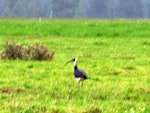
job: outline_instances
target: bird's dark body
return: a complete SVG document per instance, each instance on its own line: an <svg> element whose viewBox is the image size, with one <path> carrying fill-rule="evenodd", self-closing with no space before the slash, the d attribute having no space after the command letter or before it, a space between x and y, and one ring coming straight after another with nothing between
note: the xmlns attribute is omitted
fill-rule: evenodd
<svg viewBox="0 0 150 113"><path fill-rule="evenodd" d="M81 78L85 80L85 79L89 79L88 78L84 70L78 69L75 65L74 70L74 74L75 78Z"/></svg>

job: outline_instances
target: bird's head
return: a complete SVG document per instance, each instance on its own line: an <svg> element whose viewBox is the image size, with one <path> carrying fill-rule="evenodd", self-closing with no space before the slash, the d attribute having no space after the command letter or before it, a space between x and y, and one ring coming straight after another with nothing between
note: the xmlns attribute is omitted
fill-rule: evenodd
<svg viewBox="0 0 150 113"><path fill-rule="evenodd" d="M71 62L76 62L77 60L77 58L74 58L65 63L65 65L66 65Z"/></svg>

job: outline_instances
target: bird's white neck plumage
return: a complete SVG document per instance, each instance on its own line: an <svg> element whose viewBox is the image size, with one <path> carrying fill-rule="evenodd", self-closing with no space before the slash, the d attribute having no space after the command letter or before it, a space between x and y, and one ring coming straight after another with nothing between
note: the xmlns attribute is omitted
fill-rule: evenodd
<svg viewBox="0 0 150 113"><path fill-rule="evenodd" d="M74 67L77 66L77 58L75 58L74 65Z"/></svg>

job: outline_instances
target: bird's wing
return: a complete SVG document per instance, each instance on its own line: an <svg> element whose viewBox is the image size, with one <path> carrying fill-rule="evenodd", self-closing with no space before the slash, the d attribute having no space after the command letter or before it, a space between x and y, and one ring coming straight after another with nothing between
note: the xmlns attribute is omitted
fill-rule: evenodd
<svg viewBox="0 0 150 113"><path fill-rule="evenodd" d="M86 74L83 70L76 70L74 73L76 77L82 77L86 79L88 78Z"/></svg>

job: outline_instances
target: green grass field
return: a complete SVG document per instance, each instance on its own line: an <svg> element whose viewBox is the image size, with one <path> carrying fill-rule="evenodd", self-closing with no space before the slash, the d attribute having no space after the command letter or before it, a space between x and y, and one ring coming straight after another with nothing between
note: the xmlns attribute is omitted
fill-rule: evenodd
<svg viewBox="0 0 150 113"><path fill-rule="evenodd" d="M150 20L68 20L45 20L39 21L35 19L30 20L24 19L0 19L0 52L4 50L3 44L4 45L6 41L23 44L25 46L32 45L37 42L46 45L50 50L54 50L56 54L53 61L39 61L7 60L0 60L0 112L3 113L149 113L150 111L150 31ZM84 69L89 76L89 80L85 81L83 87L80 87L74 78L73 73L73 63L63 67L66 62L74 57L78 57L78 64L79 68Z"/></svg>

